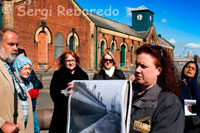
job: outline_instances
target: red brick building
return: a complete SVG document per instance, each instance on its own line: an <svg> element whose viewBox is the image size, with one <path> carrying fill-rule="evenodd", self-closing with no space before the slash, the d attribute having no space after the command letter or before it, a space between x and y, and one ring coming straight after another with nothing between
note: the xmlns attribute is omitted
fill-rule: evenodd
<svg viewBox="0 0 200 133"><path fill-rule="evenodd" d="M133 23L132 27L108 19L100 16L83 11L81 7L73 0L14 0L8 1L4 0L2 3L2 28L14 28L19 34L20 43L19 47L25 49L29 58L32 60L34 69L57 69L58 58L64 51L73 50L79 54L81 58L80 63L81 67L85 69L96 69L101 55L107 50L111 50L114 54L118 63L122 66L130 66L134 64L135 59L134 50L145 43L150 43L153 45L160 45L160 41L156 33L153 23L153 12L143 6L136 8L133 12ZM168 50L169 48L173 54L173 46L169 45ZM145 23L146 29L141 28L142 23ZM132 28L136 27L137 31ZM149 19L144 19L148 17Z"/></svg>

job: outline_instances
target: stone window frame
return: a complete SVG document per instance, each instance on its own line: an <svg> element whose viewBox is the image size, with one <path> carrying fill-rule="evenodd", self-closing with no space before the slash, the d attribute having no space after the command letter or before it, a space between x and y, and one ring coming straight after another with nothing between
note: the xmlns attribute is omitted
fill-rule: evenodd
<svg viewBox="0 0 200 133"><path fill-rule="evenodd" d="M114 54L115 54L115 52L117 49L117 44L116 40L112 40L110 46L110 51ZM114 53L113 53L112 48L112 44L114 44Z"/></svg>
<svg viewBox="0 0 200 133"><path fill-rule="evenodd" d="M101 53L101 44L103 40L104 43L104 51L103 52L104 54L107 48L107 42L105 38L101 38L100 41L99 45L99 49L100 53L99 51L100 55L101 56L102 56Z"/></svg>
<svg viewBox="0 0 200 133"><path fill-rule="evenodd" d="M75 44L74 49L75 47L74 51L74 52L78 51L76 49L76 47L80 46L80 40L78 34L76 32L72 32L72 31L68 34L67 39L67 46L69 47L70 42L69 42L71 37L73 36L75 40L75 43L74 46Z"/></svg>

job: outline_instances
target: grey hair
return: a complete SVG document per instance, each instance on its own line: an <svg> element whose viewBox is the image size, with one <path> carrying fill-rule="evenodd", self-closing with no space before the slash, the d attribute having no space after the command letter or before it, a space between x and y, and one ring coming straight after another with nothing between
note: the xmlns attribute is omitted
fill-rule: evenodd
<svg viewBox="0 0 200 133"><path fill-rule="evenodd" d="M0 32L0 45L2 45L3 38L5 34L5 33L9 31L14 33L18 35L18 33L13 29L6 28L4 29Z"/></svg>

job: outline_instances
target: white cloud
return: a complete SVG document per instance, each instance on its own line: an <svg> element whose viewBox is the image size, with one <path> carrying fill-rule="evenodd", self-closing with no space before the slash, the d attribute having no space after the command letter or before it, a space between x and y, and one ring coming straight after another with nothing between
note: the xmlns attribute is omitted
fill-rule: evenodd
<svg viewBox="0 0 200 133"><path fill-rule="evenodd" d="M167 19L162 19L161 22L166 23L167 21Z"/></svg>
<svg viewBox="0 0 200 133"><path fill-rule="evenodd" d="M188 43L184 46L188 48L194 48L192 49L199 48L200 48L200 42L199 44L195 43Z"/></svg>
<svg viewBox="0 0 200 133"><path fill-rule="evenodd" d="M131 17L132 16L132 12L130 12L134 9L136 8L134 8L126 7L126 15L127 17Z"/></svg>
<svg viewBox="0 0 200 133"><path fill-rule="evenodd" d="M169 42L173 44L177 44L176 43L175 39L170 39Z"/></svg>

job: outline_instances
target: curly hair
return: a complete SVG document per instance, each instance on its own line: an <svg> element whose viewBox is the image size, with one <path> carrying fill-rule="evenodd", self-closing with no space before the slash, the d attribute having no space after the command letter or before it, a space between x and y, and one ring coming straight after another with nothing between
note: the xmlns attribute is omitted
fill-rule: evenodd
<svg viewBox="0 0 200 133"><path fill-rule="evenodd" d="M118 68L118 66L114 56L112 53L113 52L108 51L106 52L102 55L102 56L100 60L98 72L102 70L104 66L104 64L103 60L106 55L110 55L113 60L113 67L114 65L117 70Z"/></svg>
<svg viewBox="0 0 200 133"><path fill-rule="evenodd" d="M138 55L142 53L145 53L151 55L155 60L155 65L157 68L160 67L162 68L162 72L161 73L158 77L157 84L161 87L163 91L171 92L177 95L178 96L180 96L180 81L179 79L177 70L175 65L170 54L166 48L162 48L161 46L156 46L148 44L144 44L144 45L137 49L136 51L136 55Z"/></svg>
<svg viewBox="0 0 200 133"><path fill-rule="evenodd" d="M80 61L80 56L74 52L70 50L71 51L65 52L59 57L59 65L60 67L65 66L65 61L69 56L70 55L75 58L76 64L79 65Z"/></svg>

